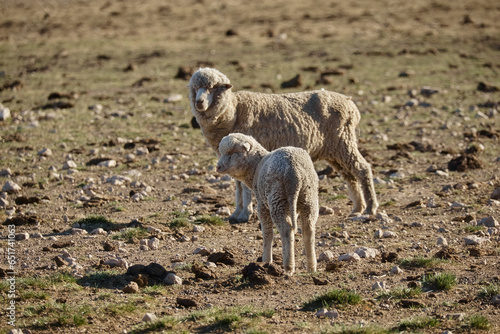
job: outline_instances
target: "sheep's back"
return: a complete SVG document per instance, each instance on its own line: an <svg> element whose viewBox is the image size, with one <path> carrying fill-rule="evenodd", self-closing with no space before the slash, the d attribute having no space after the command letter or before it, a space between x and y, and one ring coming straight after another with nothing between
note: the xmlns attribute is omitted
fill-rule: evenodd
<svg viewBox="0 0 500 334"><path fill-rule="evenodd" d="M235 127L233 132L241 132L252 136L258 140L266 149L271 150L285 146L301 147L309 153L314 160L320 156L325 141L333 142L337 140L342 128L346 126L357 126L360 118L359 111L351 100L344 95L338 93L326 91L317 91L283 94L267 94L241 91L235 93L238 102L237 106Z"/></svg>

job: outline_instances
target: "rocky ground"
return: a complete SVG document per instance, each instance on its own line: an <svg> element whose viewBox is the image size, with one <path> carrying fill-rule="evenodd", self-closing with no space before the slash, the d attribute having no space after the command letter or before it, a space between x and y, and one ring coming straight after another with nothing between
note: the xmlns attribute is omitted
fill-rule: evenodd
<svg viewBox="0 0 500 334"><path fill-rule="evenodd" d="M17 329L34 333L226 332L257 333L365 333L412 332L441 333L500 332L500 155L499 6L486 0L468 4L442 4L432 1L333 2L269 1L250 3L239 1L107 1L3 2L0 23L0 213L1 334ZM234 206L234 183L229 177L215 173L215 158L199 130L192 126L186 86L188 78L198 66L214 66L229 76L235 88L276 93L325 88L352 96L362 114L358 144L372 166L380 208L378 216L348 217L351 207L344 181L335 173L320 172L320 214L316 235L319 272L306 273L300 233L296 238L298 273L290 278L281 274L281 241L275 237L276 264L259 263L262 241L257 218L243 224L231 224L226 220ZM324 171L326 163L316 162L317 171Z"/></svg>

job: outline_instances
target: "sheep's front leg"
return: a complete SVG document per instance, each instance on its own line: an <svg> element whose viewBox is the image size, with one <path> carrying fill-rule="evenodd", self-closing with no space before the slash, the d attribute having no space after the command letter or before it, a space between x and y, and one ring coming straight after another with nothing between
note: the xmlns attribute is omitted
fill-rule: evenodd
<svg viewBox="0 0 500 334"><path fill-rule="evenodd" d="M252 190L245 185L246 184L239 182L241 183L242 205L242 211L238 217L238 221L239 223L248 222L251 217L253 213L252 196Z"/></svg>
<svg viewBox="0 0 500 334"><path fill-rule="evenodd" d="M232 223L238 222L238 219L243 209L242 200L242 182L236 180L235 183L235 189L236 187L235 194L235 211L230 215L229 220Z"/></svg>
<svg viewBox="0 0 500 334"><path fill-rule="evenodd" d="M300 217L302 229L303 239L305 249L306 253L307 270L310 272L315 272L317 269L317 264L315 248L315 227L318 216L318 207L317 203L313 203L313 204L306 207L300 212Z"/></svg>
<svg viewBox="0 0 500 334"><path fill-rule="evenodd" d="M272 247L274 234L273 229L273 223L270 215L269 210L261 205L258 205L258 217L261 225L261 229L263 237L263 249L262 262L272 263L272 257Z"/></svg>

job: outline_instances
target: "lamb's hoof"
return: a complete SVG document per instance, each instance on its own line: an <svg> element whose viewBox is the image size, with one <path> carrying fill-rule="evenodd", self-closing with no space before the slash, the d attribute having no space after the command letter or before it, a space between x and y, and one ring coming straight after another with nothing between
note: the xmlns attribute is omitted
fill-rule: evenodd
<svg viewBox="0 0 500 334"><path fill-rule="evenodd" d="M232 224L236 224L245 223L249 221L250 220L246 217L234 217L230 216L229 219L229 223Z"/></svg>

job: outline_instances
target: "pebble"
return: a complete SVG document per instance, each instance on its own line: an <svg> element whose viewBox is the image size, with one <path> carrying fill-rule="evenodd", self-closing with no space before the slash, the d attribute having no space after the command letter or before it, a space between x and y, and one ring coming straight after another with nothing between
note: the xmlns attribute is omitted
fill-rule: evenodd
<svg viewBox="0 0 500 334"><path fill-rule="evenodd" d="M488 217L486 217L478 221L478 226L494 227L498 227L499 225L499 223L494 217L490 216Z"/></svg>
<svg viewBox="0 0 500 334"><path fill-rule="evenodd" d="M72 228L71 230L71 234L76 235L84 235L89 233L85 230L80 228Z"/></svg>
<svg viewBox="0 0 500 334"><path fill-rule="evenodd" d="M492 199L496 200L500 200L500 188L495 188L497 189L494 189L490 197Z"/></svg>
<svg viewBox="0 0 500 334"><path fill-rule="evenodd" d="M0 207L5 208L9 206L9 201L7 199L1 198L0 199Z"/></svg>
<svg viewBox="0 0 500 334"><path fill-rule="evenodd" d="M22 188L19 185L12 181L7 181L4 185L2 189L2 192L7 192L5 193L11 194L20 192Z"/></svg>
<svg viewBox="0 0 500 334"><path fill-rule="evenodd" d="M328 250L321 253L318 258L318 262L322 262L325 261L329 262L334 260L335 258L334 254L330 251Z"/></svg>
<svg viewBox="0 0 500 334"><path fill-rule="evenodd" d="M69 161L64 162L62 168L64 170L72 169L77 168L77 164L72 160L67 160Z"/></svg>
<svg viewBox="0 0 500 334"><path fill-rule="evenodd" d="M161 229L150 226L147 229L147 231L151 233L160 234L162 233Z"/></svg>
<svg viewBox="0 0 500 334"><path fill-rule="evenodd" d="M32 238L42 239L46 239L45 238L40 232L35 232L34 234L33 232Z"/></svg>
<svg viewBox="0 0 500 334"><path fill-rule="evenodd" d="M356 253L349 253L341 255L338 257L338 261L343 261L352 262L359 261L361 260L360 256Z"/></svg>
<svg viewBox="0 0 500 334"><path fill-rule="evenodd" d="M159 249L160 245L160 240L158 238L154 237L148 240L148 246L151 250L155 250Z"/></svg>
<svg viewBox="0 0 500 334"><path fill-rule="evenodd" d="M378 212L376 218L383 223L388 224L388 223L392 223L394 221L384 212Z"/></svg>
<svg viewBox="0 0 500 334"><path fill-rule="evenodd" d="M44 148L36 154L40 155L38 156L48 157L53 155L53 153L51 149L49 148Z"/></svg>
<svg viewBox="0 0 500 334"><path fill-rule="evenodd" d="M205 227L204 227L200 225L194 225L193 228L193 232L198 232L200 233L205 231Z"/></svg>
<svg viewBox="0 0 500 334"><path fill-rule="evenodd" d="M139 292L139 287L137 283L135 282L130 282L129 284L124 287L122 291L125 293L135 293Z"/></svg>
<svg viewBox="0 0 500 334"><path fill-rule="evenodd" d="M495 305L500 305L500 294L493 296L491 300L490 299L490 304Z"/></svg>
<svg viewBox="0 0 500 334"><path fill-rule="evenodd" d="M182 281L183 282L181 278L173 273L169 273L164 280L164 283L168 285L182 285Z"/></svg>
<svg viewBox="0 0 500 334"><path fill-rule="evenodd" d="M395 266L392 268L390 273L393 275L402 274L404 272L399 266Z"/></svg>
<svg viewBox="0 0 500 334"><path fill-rule="evenodd" d="M111 267L119 267L128 268L128 264L126 260L119 258L113 258L106 260L103 265L107 265Z"/></svg>
<svg viewBox="0 0 500 334"><path fill-rule="evenodd" d="M168 96L164 99L165 104L166 103L180 102L183 98L184 97L180 94L172 94Z"/></svg>
<svg viewBox="0 0 500 334"><path fill-rule="evenodd" d="M334 310L332 310L330 311L324 308L319 310L318 310L315 315L320 318L324 317L328 318L333 319L337 318L339 315L338 311Z"/></svg>
<svg viewBox="0 0 500 334"><path fill-rule="evenodd" d="M89 233L92 235L105 235L108 233L102 228L97 228L93 230Z"/></svg>
<svg viewBox="0 0 500 334"><path fill-rule="evenodd" d="M442 246L448 246L448 242L447 242L446 238L442 237L439 237L437 240L437 245Z"/></svg>
<svg viewBox="0 0 500 334"><path fill-rule="evenodd" d="M8 168L0 170L0 177L7 177L12 175L12 172L10 168Z"/></svg>
<svg viewBox="0 0 500 334"><path fill-rule="evenodd" d="M142 319L143 322L155 322L157 319L156 315L153 313L146 313Z"/></svg>
<svg viewBox="0 0 500 334"><path fill-rule="evenodd" d="M216 212L217 215L224 216L229 216L231 213L229 208L224 206L222 207L220 207Z"/></svg>
<svg viewBox="0 0 500 334"><path fill-rule="evenodd" d="M116 160L110 159L112 160L108 160L99 162L97 166L101 167L110 168L116 167L117 163Z"/></svg>
<svg viewBox="0 0 500 334"><path fill-rule="evenodd" d="M466 244L467 245L480 245L488 241L488 239L479 237L475 235L469 235L465 237L464 236L464 240Z"/></svg>
<svg viewBox="0 0 500 334"><path fill-rule="evenodd" d="M194 254L198 254L202 256L205 256L210 255L210 252L207 248L203 246L204 247L199 247L194 250L193 253Z"/></svg>
<svg viewBox="0 0 500 334"><path fill-rule="evenodd" d="M1 104L0 105L0 121L4 121L10 118L11 118L11 113L9 108L5 107Z"/></svg>
<svg viewBox="0 0 500 334"><path fill-rule="evenodd" d="M19 234L15 234L15 240L21 241L22 240L28 240L30 236L29 237L29 233L17 233Z"/></svg>
<svg viewBox="0 0 500 334"><path fill-rule="evenodd" d="M385 291L388 290L388 286L387 286L386 282L382 281L383 282L375 282L372 286L372 290L381 290Z"/></svg>
<svg viewBox="0 0 500 334"><path fill-rule="evenodd" d="M376 249L367 247L358 247L354 252L361 258L375 258L379 253L380 252Z"/></svg>
<svg viewBox="0 0 500 334"><path fill-rule="evenodd" d="M454 314L449 314L446 316L449 320L450 319L458 321L463 321L465 317L464 313L456 313Z"/></svg>

